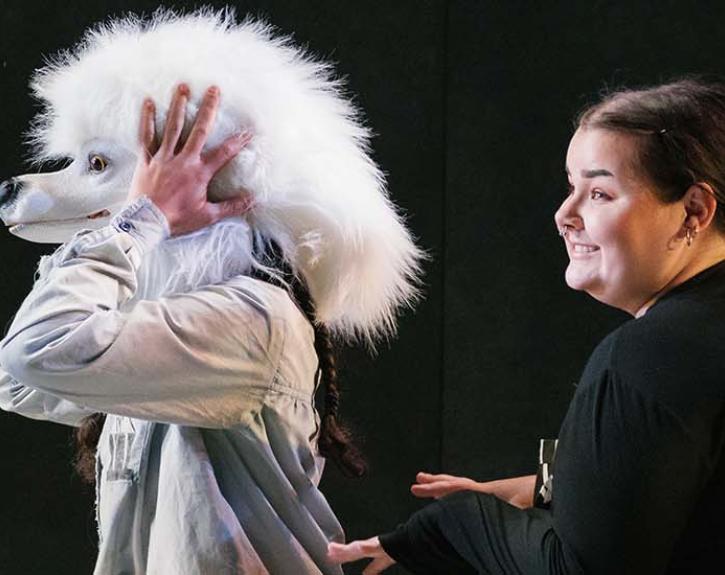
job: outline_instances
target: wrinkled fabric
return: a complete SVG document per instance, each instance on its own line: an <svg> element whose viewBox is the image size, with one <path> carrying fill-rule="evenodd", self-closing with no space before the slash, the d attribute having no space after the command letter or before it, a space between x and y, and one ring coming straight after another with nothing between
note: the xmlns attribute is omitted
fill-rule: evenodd
<svg viewBox="0 0 725 575"><path fill-rule="evenodd" d="M319 422L313 400L317 364L312 327L284 290L244 275L188 292L149 300L136 298L137 271L145 256L170 236L164 214L145 196L126 206L107 228L80 232L57 252L18 311L0 346L0 408L34 418L78 426L84 416L97 412L108 413L97 452L97 516L100 536L96 575L342 574L341 569L326 560L327 542L344 540L343 530L318 487L324 461L315 449Z"/></svg>

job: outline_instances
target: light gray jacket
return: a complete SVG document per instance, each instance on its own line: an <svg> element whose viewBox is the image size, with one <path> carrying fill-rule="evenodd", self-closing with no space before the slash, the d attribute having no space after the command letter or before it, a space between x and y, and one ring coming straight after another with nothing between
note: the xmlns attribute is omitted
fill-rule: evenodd
<svg viewBox="0 0 725 575"><path fill-rule="evenodd" d="M317 486L324 462L316 453L316 433L319 421L312 401L317 364L312 327L284 290L243 275L187 293L128 304L137 289L136 272L143 257L170 234L163 213L145 196L123 209L108 228L80 232L60 250L19 309L0 347L0 407L30 417L77 425L84 416L100 411L109 414L102 432L97 459L97 513L100 543L96 575L342 574L326 560L326 543L345 539L340 525Z"/></svg>

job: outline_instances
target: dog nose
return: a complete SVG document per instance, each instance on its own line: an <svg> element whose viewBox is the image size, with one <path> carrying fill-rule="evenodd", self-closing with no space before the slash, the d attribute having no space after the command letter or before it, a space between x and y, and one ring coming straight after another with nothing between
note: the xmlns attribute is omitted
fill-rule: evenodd
<svg viewBox="0 0 725 575"><path fill-rule="evenodd" d="M12 178L1 183L0 184L0 208L1 208L13 201L19 192L23 184L14 178Z"/></svg>

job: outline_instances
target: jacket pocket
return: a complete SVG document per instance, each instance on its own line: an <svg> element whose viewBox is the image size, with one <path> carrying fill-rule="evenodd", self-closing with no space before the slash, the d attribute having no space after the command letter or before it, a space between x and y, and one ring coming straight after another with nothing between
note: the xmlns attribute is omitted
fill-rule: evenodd
<svg viewBox="0 0 725 575"><path fill-rule="evenodd" d="M140 422L125 418L114 417L109 423L107 431L102 442L100 455L103 479L109 482L138 482L144 453L151 426L148 422Z"/></svg>

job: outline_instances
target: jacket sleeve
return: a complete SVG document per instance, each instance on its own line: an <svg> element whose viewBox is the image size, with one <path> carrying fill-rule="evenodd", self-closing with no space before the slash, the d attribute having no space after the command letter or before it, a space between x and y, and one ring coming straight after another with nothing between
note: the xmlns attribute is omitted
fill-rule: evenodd
<svg viewBox="0 0 725 575"><path fill-rule="evenodd" d="M78 426L83 418L94 413L93 410L44 392L38 391L19 383L0 368L0 409L33 419L50 421L71 426Z"/></svg>
<svg viewBox="0 0 725 575"><path fill-rule="evenodd" d="M143 257L170 234L164 214L145 195L124 208L107 227L78 234L64 248L22 304L0 346L0 365L11 377L30 387L92 410L138 418L205 427L224 427L240 423L268 392L280 357L285 331L285 312L291 303L285 291L242 275L186 294L173 295L152 301L142 300L123 311L122 305L133 297L137 287L136 271Z"/></svg>

